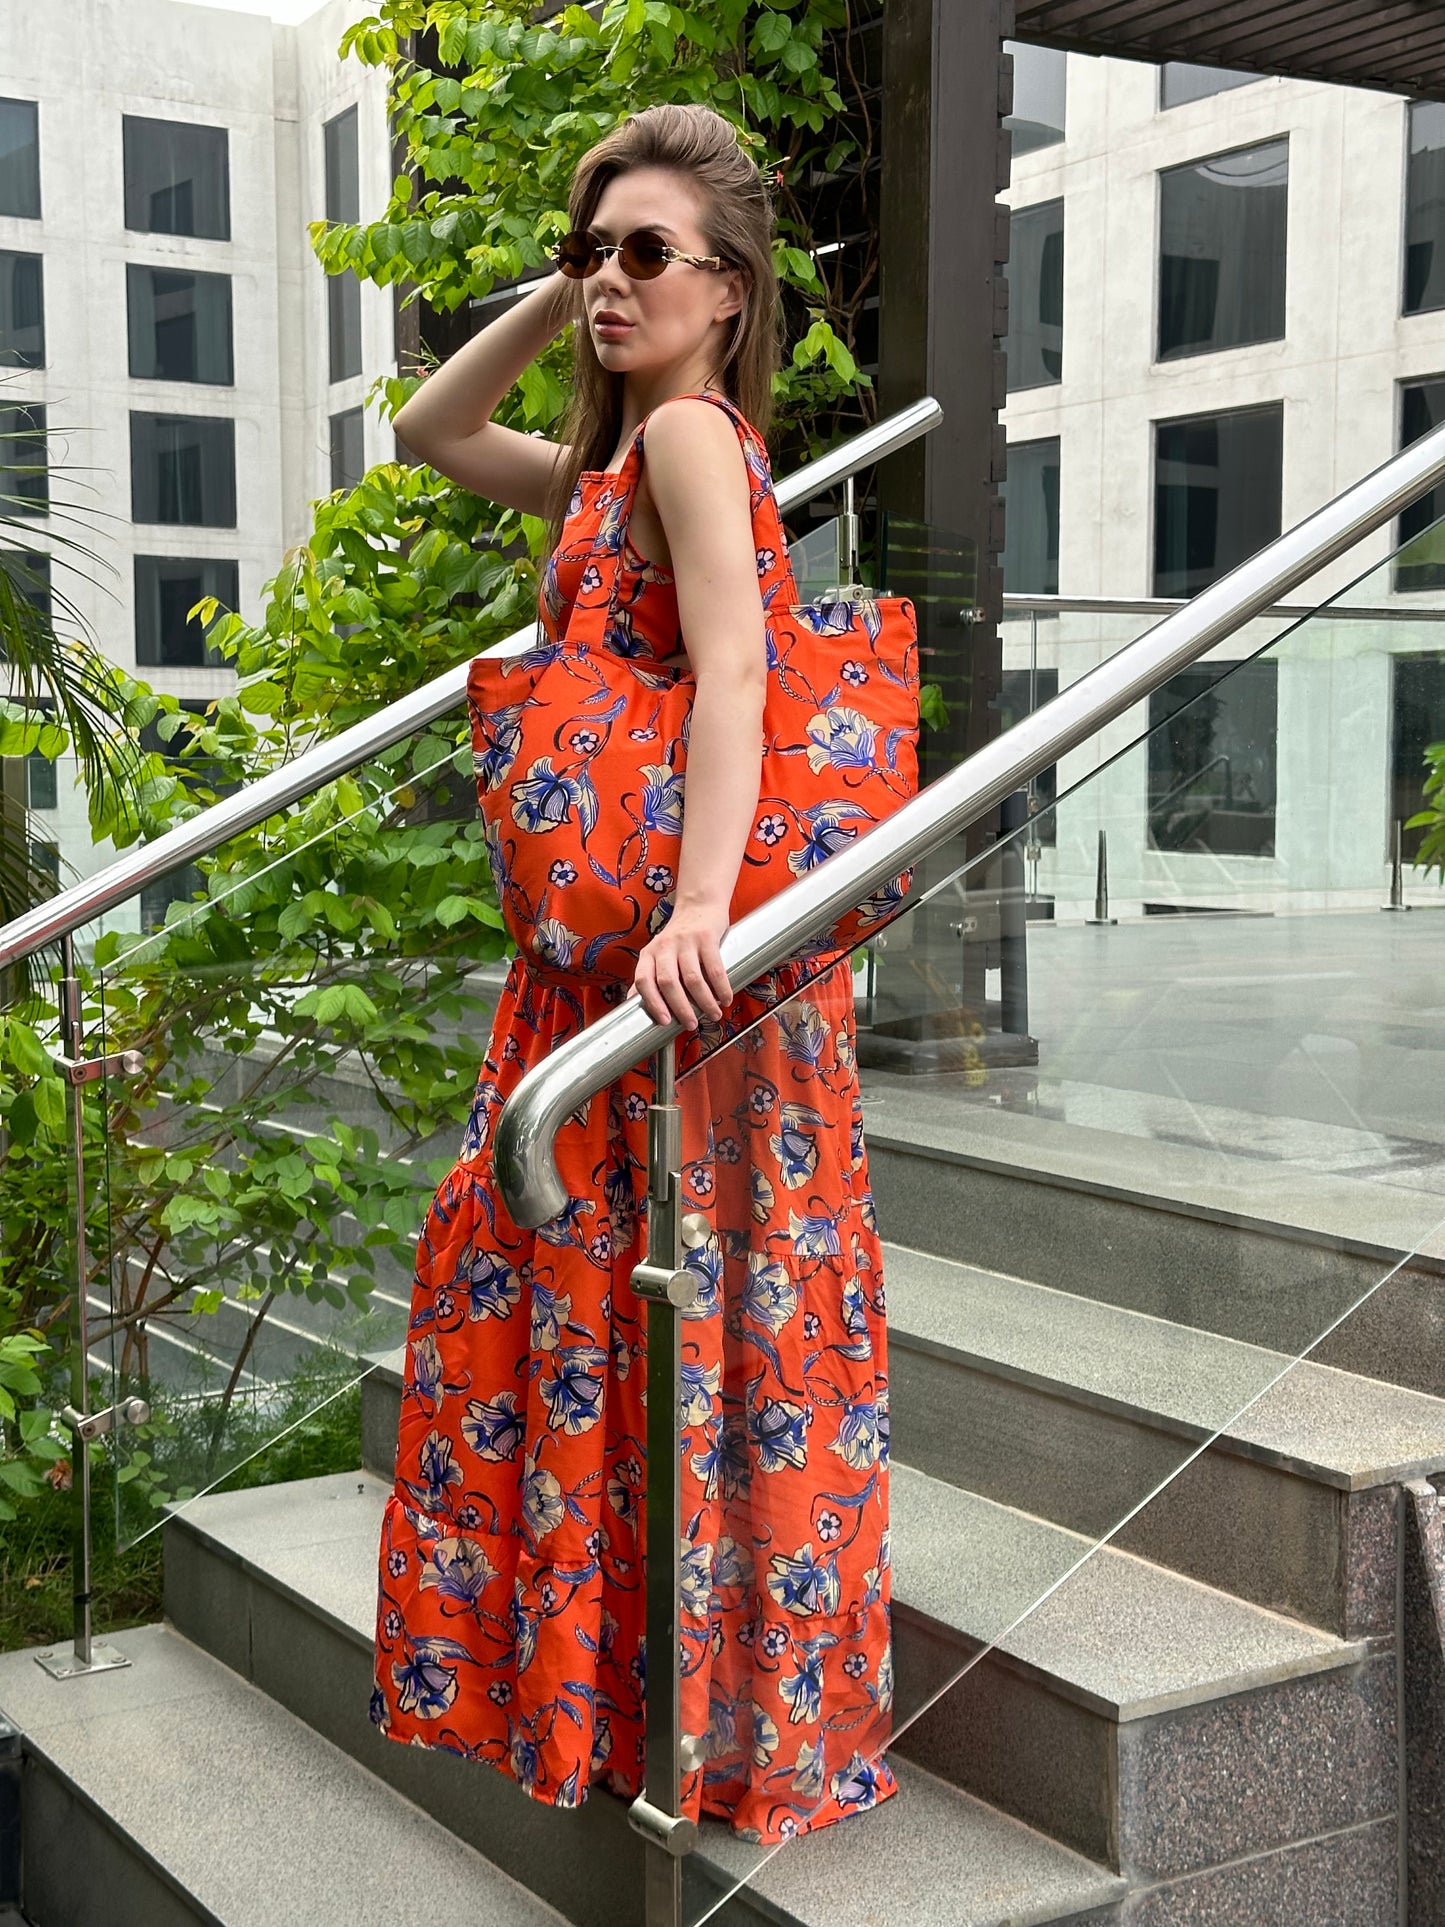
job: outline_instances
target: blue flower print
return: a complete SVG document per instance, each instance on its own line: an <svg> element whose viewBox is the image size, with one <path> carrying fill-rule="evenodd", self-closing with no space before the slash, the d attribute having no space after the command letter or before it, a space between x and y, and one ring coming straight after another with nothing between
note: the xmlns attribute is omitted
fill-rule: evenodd
<svg viewBox="0 0 1445 1927"><path fill-rule="evenodd" d="M788 868L795 875L803 875L855 840L858 833L856 822L867 813L846 802L813 805L803 814L808 835L802 847L788 854Z"/></svg>
<svg viewBox="0 0 1445 1927"><path fill-rule="evenodd" d="M764 577L773 567L776 560L776 551L766 546L756 548L755 554L757 573L760 578Z"/></svg>
<svg viewBox="0 0 1445 1927"><path fill-rule="evenodd" d="M815 1559L811 1542L806 1542L790 1557L784 1554L772 1554L767 1582L768 1593L785 1611L800 1616L837 1613L839 1607L840 1585L836 1561L831 1559Z"/></svg>
<svg viewBox="0 0 1445 1927"><path fill-rule="evenodd" d="M423 1404L434 1406L443 1380L443 1366L435 1338L429 1333L411 1343L413 1367L413 1381L417 1397Z"/></svg>
<svg viewBox="0 0 1445 1927"><path fill-rule="evenodd" d="M592 783L585 774L566 775L553 771L551 757L539 757L531 764L526 777L511 785L512 815L519 827L530 833L548 833L570 822L574 812L585 837L594 828L598 814L598 800Z"/></svg>
<svg viewBox="0 0 1445 1927"><path fill-rule="evenodd" d="M780 1166L780 1174L785 1188L796 1189L809 1183L817 1169L819 1152L816 1131L825 1121L815 1108L799 1103L785 1103L780 1112L780 1132L769 1137L769 1147Z"/></svg>
<svg viewBox="0 0 1445 1927"><path fill-rule="evenodd" d="M641 1495L642 1465L633 1458L619 1463L607 1480L606 1491L609 1504L624 1523L635 1524L638 1517Z"/></svg>
<svg viewBox="0 0 1445 1927"><path fill-rule="evenodd" d="M764 1173L755 1167L750 1174L751 1214L756 1223L765 1224L769 1221L775 1204L774 1188Z"/></svg>
<svg viewBox="0 0 1445 1927"><path fill-rule="evenodd" d="M673 888L674 876L672 871L667 865L650 865L644 873L644 882L647 888L655 893L661 894Z"/></svg>
<svg viewBox="0 0 1445 1927"><path fill-rule="evenodd" d="M884 1451L884 1433L880 1425L877 1405L871 1399L845 1403L836 1439L827 1447L855 1470L863 1470L877 1463Z"/></svg>
<svg viewBox="0 0 1445 1927"><path fill-rule="evenodd" d="M880 1710L886 1711L892 1708L894 1697L894 1673L891 1642L886 1648L880 1660L877 1675L876 1702Z"/></svg>
<svg viewBox="0 0 1445 1927"><path fill-rule="evenodd" d="M776 1336L797 1310L797 1290L783 1262L768 1259L764 1252L753 1251L748 1254L748 1276L743 1290L741 1306L742 1315L763 1326Z"/></svg>
<svg viewBox="0 0 1445 1927"><path fill-rule="evenodd" d="M506 777L516 757L521 739L520 721L524 705L516 704L481 713L476 720L482 747L474 748L473 761L474 773L488 790L495 790Z"/></svg>
<svg viewBox="0 0 1445 1927"><path fill-rule="evenodd" d="M468 1320L474 1322L493 1317L506 1320L520 1297L520 1283L515 1272L497 1255L468 1243L460 1254L452 1286L466 1290Z"/></svg>
<svg viewBox="0 0 1445 1927"><path fill-rule="evenodd" d="M643 828L666 835L680 836L682 832L685 782L683 776L666 765L644 765L640 772L644 782L642 805Z"/></svg>
<svg viewBox="0 0 1445 1927"><path fill-rule="evenodd" d="M573 1436L589 1431L601 1415L607 1354L600 1346L579 1344L559 1347L555 1354L555 1374L540 1381L539 1392L548 1409L548 1424Z"/></svg>
<svg viewBox="0 0 1445 1927"><path fill-rule="evenodd" d="M711 1416L720 1384L720 1367L716 1364L706 1367L685 1360L681 1366L680 1403L680 1420L685 1426L703 1426Z"/></svg>
<svg viewBox="0 0 1445 1927"><path fill-rule="evenodd" d="M463 1481L462 1469L453 1460L451 1440L433 1429L424 1441L419 1457L419 1469L422 1475L422 1488L417 1492L425 1509L434 1513L444 1513L447 1507L449 1489Z"/></svg>
<svg viewBox="0 0 1445 1927"><path fill-rule="evenodd" d="M425 1719L439 1719L455 1699L458 1687L458 1668L443 1665L437 1653L437 1643L423 1640L415 1643L409 1657L392 1663L391 1678L398 1691L398 1711Z"/></svg>
<svg viewBox="0 0 1445 1927"><path fill-rule="evenodd" d="M720 1537L713 1565L712 1582L715 1591L740 1590L751 1593L754 1585L754 1569L751 1551L728 1534Z"/></svg>
<svg viewBox="0 0 1445 1927"><path fill-rule="evenodd" d="M787 832L787 820L783 815L776 813L768 813L758 819L754 832L754 839L771 848L782 841Z"/></svg>
<svg viewBox="0 0 1445 1927"><path fill-rule="evenodd" d="M537 923L532 933L530 946L535 957L545 965L558 970L570 970L581 936L557 918L544 918Z"/></svg>
<svg viewBox="0 0 1445 1927"><path fill-rule="evenodd" d="M817 773L828 767L840 770L867 771L875 767L876 747L876 729L862 714L842 706L833 706L808 721L807 733L812 742L807 754L810 769Z"/></svg>
<svg viewBox="0 0 1445 1927"><path fill-rule="evenodd" d="M419 1588L436 1590L440 1600L453 1602L468 1609L477 1607L487 1586L498 1574L498 1570L487 1558L478 1542L465 1536L443 1538L432 1543L427 1547L428 1557L419 1578Z"/></svg>
<svg viewBox="0 0 1445 1927"><path fill-rule="evenodd" d="M719 1242L715 1234L710 1234L703 1244L693 1247L686 1252L684 1261L686 1268L696 1274L698 1285L697 1296L694 1304L683 1311L682 1316L691 1319L705 1319L716 1314L720 1301L722 1270L722 1256Z"/></svg>
<svg viewBox="0 0 1445 1927"><path fill-rule="evenodd" d="M748 1489L751 1469L747 1443L747 1426L742 1414L734 1410L726 1413L721 1424L706 1435L702 1449L690 1458L691 1469L702 1482L705 1496L710 1500L716 1497L720 1487L724 1500L729 1501Z"/></svg>
<svg viewBox="0 0 1445 1927"><path fill-rule="evenodd" d="M788 1228L795 1254L800 1257L815 1258L841 1255L841 1246L836 1218L829 1214L790 1214Z"/></svg>
<svg viewBox="0 0 1445 1927"><path fill-rule="evenodd" d="M764 1709L754 1706L750 1752L753 1763L758 1769L766 1769L776 1753L779 1743L779 1733L776 1723Z"/></svg>
<svg viewBox="0 0 1445 1927"><path fill-rule="evenodd" d="M792 1789L811 1807L820 1801L824 1786L825 1762L822 1739L816 1742L803 1742L796 1758Z"/></svg>
<svg viewBox="0 0 1445 1927"><path fill-rule="evenodd" d="M580 589L583 594L592 593L599 589L602 583L601 573L596 564L589 562L584 569L580 582Z"/></svg>
<svg viewBox="0 0 1445 1927"><path fill-rule="evenodd" d="M779 1685L780 1694L790 1707L789 1720L791 1724L816 1723L821 1716L822 1706L824 1653L838 1643L835 1634L825 1633L810 1639L794 1641L794 1658L798 1668L795 1674L783 1676Z"/></svg>
<svg viewBox="0 0 1445 1927"><path fill-rule="evenodd" d="M556 887L568 887L577 880L578 872L575 866L567 859L558 859L551 864L548 871L548 881Z"/></svg>
<svg viewBox="0 0 1445 1927"><path fill-rule="evenodd" d="M540 1766L540 1756L536 1743L525 1732L517 1731L512 1738L509 1753L511 1769L520 1786L529 1793L536 1787Z"/></svg>
<svg viewBox="0 0 1445 1927"><path fill-rule="evenodd" d="M571 1297L565 1294L559 1296L552 1285L534 1277L532 1288L530 1331L530 1344L534 1351L554 1351L560 1342L562 1328L571 1316Z"/></svg>
<svg viewBox="0 0 1445 1927"><path fill-rule="evenodd" d="M508 1610L508 1624L516 1651L516 1670L519 1675L524 1673L534 1660L537 1647L539 1618L537 1613L526 1608L523 1597L523 1582L519 1579L515 1582L513 1598Z"/></svg>
<svg viewBox="0 0 1445 1927"><path fill-rule="evenodd" d="M783 1011L777 1019L787 1057L792 1061L815 1071L821 1064L828 1040L827 1027L817 1006L805 1000L799 1000L791 1009Z"/></svg>
<svg viewBox="0 0 1445 1927"><path fill-rule="evenodd" d="M842 1307L844 1325L857 1350L856 1355L862 1357L871 1356L871 1338L868 1321L866 1301L861 1278L855 1272L846 1281L843 1288Z"/></svg>
<svg viewBox="0 0 1445 1927"><path fill-rule="evenodd" d="M841 669L842 679L854 687L862 687L869 681L869 672L863 663L853 660L843 662Z"/></svg>
<svg viewBox="0 0 1445 1927"><path fill-rule="evenodd" d="M679 1582L682 1610L695 1619L706 1619L712 1594L712 1548L707 1543L692 1545L684 1538Z"/></svg>
<svg viewBox="0 0 1445 1927"><path fill-rule="evenodd" d="M492 1401L468 1400L461 1423L464 1441L477 1456L491 1462L506 1462L514 1458L524 1443L525 1427L523 1414L519 1411L517 1394L504 1390Z"/></svg>
<svg viewBox="0 0 1445 1927"><path fill-rule="evenodd" d="M756 1449L759 1468L765 1473L773 1473L785 1467L802 1470L807 1462L806 1424L807 1414L803 1408L785 1400L765 1396L748 1406L749 1431Z"/></svg>
<svg viewBox="0 0 1445 1927"><path fill-rule="evenodd" d="M856 605L852 600L821 600L808 604L798 604L796 612L799 618L813 633L827 637L845 635L852 629Z"/></svg>
<svg viewBox="0 0 1445 1927"><path fill-rule="evenodd" d="M553 1473L529 1461L523 1485L522 1502L523 1518L534 1539L538 1541L554 1530L563 1518L565 1508L559 1481Z"/></svg>
<svg viewBox="0 0 1445 1927"><path fill-rule="evenodd" d="M842 1808L862 1811L878 1803L880 1782L877 1763L866 1763L860 1754L855 1751L846 1766L831 1777L830 1786L832 1796Z"/></svg>

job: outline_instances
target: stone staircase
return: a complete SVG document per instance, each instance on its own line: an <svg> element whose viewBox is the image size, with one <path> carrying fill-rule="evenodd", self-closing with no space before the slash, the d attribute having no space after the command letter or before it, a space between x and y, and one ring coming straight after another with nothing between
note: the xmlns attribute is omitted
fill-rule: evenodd
<svg viewBox="0 0 1445 1927"><path fill-rule="evenodd" d="M1005 1118L943 1120L916 1086L906 1108L879 1107L868 1128L881 1225L911 1234L887 1250L893 1393L897 1800L766 1859L712 1825L688 1867L689 1921L815 1927L947 1922L953 1927L1084 1927L1440 1927L1445 1904L1445 1413L1439 1328L1444 1253L1411 1243L1409 1264L1306 1363L1291 1366L1298 1331L1362 1300L1391 1258L1345 1186L1338 1224L1304 1222L1304 1202L1222 1170L1142 1143L1139 1185L1105 1182L1078 1133L1033 1133L1030 1164ZM422 1922L441 1904L498 1927L560 1919L584 1927L641 1927L641 1847L619 1801L599 1791L573 1815L536 1806L502 1776L450 1755L385 1742L368 1721L377 1539L397 1426L401 1352L380 1359L364 1383L359 1471L194 1501L166 1522L166 1625L115 1636L133 1668L59 1686L22 1654L0 1659L0 1707L25 1732L27 1911L39 1927L90 1927L101 1890L110 1922Z"/></svg>

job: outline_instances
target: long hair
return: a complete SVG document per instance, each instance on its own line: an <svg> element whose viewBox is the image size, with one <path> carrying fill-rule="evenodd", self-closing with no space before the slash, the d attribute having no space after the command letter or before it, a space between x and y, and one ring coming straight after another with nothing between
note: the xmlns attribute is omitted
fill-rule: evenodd
<svg viewBox="0 0 1445 1927"><path fill-rule="evenodd" d="M606 185L615 177L641 167L669 168L687 176L700 189L705 250L748 272L743 306L734 318L720 377L725 392L764 440L771 420L773 378L781 363L781 309L771 244L774 213L770 186L724 116L701 104L658 104L625 119L584 155L575 172L568 200L569 225L574 231L589 228ZM604 467L614 453L621 428L623 376L603 367L588 329L574 328L574 375L569 401L555 436L574 453L557 471L547 498L547 552L555 548L579 474ZM584 304L581 281L575 284L573 319L582 317Z"/></svg>

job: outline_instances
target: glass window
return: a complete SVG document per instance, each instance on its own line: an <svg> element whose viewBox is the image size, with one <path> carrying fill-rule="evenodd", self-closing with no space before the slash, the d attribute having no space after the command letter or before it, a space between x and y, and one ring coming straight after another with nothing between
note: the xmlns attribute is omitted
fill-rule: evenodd
<svg viewBox="0 0 1445 1927"><path fill-rule="evenodd" d="M1061 380L1063 298L1064 203L1060 200L1014 211L1010 219L1010 260L1005 271L1009 288L1008 387L1011 392Z"/></svg>
<svg viewBox="0 0 1445 1927"><path fill-rule="evenodd" d="M226 128L127 115L123 117L124 215L127 229L230 240L228 149Z"/></svg>
<svg viewBox="0 0 1445 1927"><path fill-rule="evenodd" d="M332 490L350 489L360 481L365 471L363 410L359 407L330 416L330 470Z"/></svg>
<svg viewBox="0 0 1445 1927"><path fill-rule="evenodd" d="M47 618L51 612L51 557L43 552L26 549L0 549L0 567L9 575L14 591Z"/></svg>
<svg viewBox="0 0 1445 1927"><path fill-rule="evenodd" d="M58 774L56 762L37 751L32 751L26 759L27 805L29 809L52 811L58 808Z"/></svg>
<svg viewBox="0 0 1445 1927"><path fill-rule="evenodd" d="M359 148L357 107L353 105L326 123L324 128L325 166L325 218L331 222L358 223L360 218L359 197Z"/></svg>
<svg viewBox="0 0 1445 1927"><path fill-rule="evenodd" d="M1428 772L1424 754L1428 746L1445 740L1445 653L1435 652L1396 656L1392 663L1391 765L1387 854L1395 821L1407 821L1426 806L1422 787ZM1405 862L1413 861L1425 831L1405 829L1402 841Z"/></svg>
<svg viewBox="0 0 1445 1927"><path fill-rule="evenodd" d="M1239 664L1199 664L1179 673L1149 697L1148 828L1150 847L1162 850L1265 856L1274 855L1277 733L1277 661L1269 660Z"/></svg>
<svg viewBox="0 0 1445 1927"><path fill-rule="evenodd" d="M0 250L0 365L36 367L43 366L45 359L42 258L39 254Z"/></svg>
<svg viewBox="0 0 1445 1927"><path fill-rule="evenodd" d="M0 100L0 214L13 217L39 219L41 212L37 102L6 98Z"/></svg>
<svg viewBox="0 0 1445 1927"><path fill-rule="evenodd" d="M1445 526L1435 527L1445 515L1445 486L1436 486L1408 506L1400 515L1398 526L1399 552L1394 559L1394 587L1398 590L1438 589L1445 585ZM1401 385L1401 418L1400 445L1402 449L1445 421L1445 377Z"/></svg>
<svg viewBox="0 0 1445 1927"><path fill-rule="evenodd" d="M1009 445L1007 457L1007 479L999 488L1005 504L1005 545L1002 559L1005 592L1058 594L1060 455L1059 438Z"/></svg>
<svg viewBox="0 0 1445 1927"><path fill-rule="evenodd" d="M224 418L131 412L131 513L133 521L228 527L236 526L234 439L234 421Z"/></svg>
<svg viewBox="0 0 1445 1927"><path fill-rule="evenodd" d="M0 513L18 515L49 515L45 403L0 406Z"/></svg>
<svg viewBox="0 0 1445 1927"><path fill-rule="evenodd" d="M1278 536L1281 529L1282 403L1259 408L1156 423L1155 480L1154 595L1190 598Z"/></svg>
<svg viewBox="0 0 1445 1927"><path fill-rule="evenodd" d="M1006 39L1003 49L1012 55L1014 64L1012 112L1002 122L1012 133L1012 153L1016 157L1065 139L1065 119L1067 56L1064 51Z"/></svg>
<svg viewBox="0 0 1445 1927"><path fill-rule="evenodd" d="M213 383L227 386L234 383L230 276L127 264L129 372L133 378Z"/></svg>
<svg viewBox="0 0 1445 1927"><path fill-rule="evenodd" d="M1419 101L1410 103L1406 199L1405 281L1402 311L1409 314L1445 307L1445 102Z"/></svg>
<svg viewBox="0 0 1445 1927"><path fill-rule="evenodd" d="M220 665L225 659L207 649L201 622L189 619L189 611L203 598L213 596L228 609L235 610L238 602L238 566L236 561L137 555L134 561L135 612L135 658L138 666L199 667Z"/></svg>
<svg viewBox="0 0 1445 1927"><path fill-rule="evenodd" d="M1181 62L1165 62L1160 67L1160 107L1165 109L1252 83L1266 77L1256 73Z"/></svg>
<svg viewBox="0 0 1445 1927"><path fill-rule="evenodd" d="M1286 240L1288 141L1278 140L1163 171L1160 177L1160 252L1158 355L1160 360L1283 337L1285 330Z"/></svg>
<svg viewBox="0 0 1445 1927"><path fill-rule="evenodd" d="M328 277L329 380L333 383L361 374L360 283L352 273L345 271Z"/></svg>
<svg viewBox="0 0 1445 1927"><path fill-rule="evenodd" d="M140 893L140 923L143 931L151 931L164 927L169 904L179 901L189 901L202 892L204 880L197 865L190 864L180 870L158 880L142 886Z"/></svg>

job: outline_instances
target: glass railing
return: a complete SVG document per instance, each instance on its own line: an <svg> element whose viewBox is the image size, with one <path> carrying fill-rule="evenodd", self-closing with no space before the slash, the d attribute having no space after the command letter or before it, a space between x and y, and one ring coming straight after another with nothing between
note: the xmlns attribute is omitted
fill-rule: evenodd
<svg viewBox="0 0 1445 1927"><path fill-rule="evenodd" d="M1055 802L1011 801L1005 833L967 861L930 863L903 911L831 971L779 972L768 1011L740 998L727 1029L682 1050L683 1200L714 1218L714 1235L693 1256L721 1325L683 1319L683 1516L699 1522L681 1601L684 1730L703 1752L703 1811L743 1813L754 1840L711 1820L687 1876L687 1927L718 1917L743 1885L786 1918L828 1873L834 1822L856 1832L860 1866L901 1866L919 1826L966 1828L972 1800L1051 1833L1103 1878L1119 1867L1118 1814L1085 1810L1082 1730L1102 1705L1117 1722L1363 1661L1362 1617L1330 1591L1324 1543L1290 1545L1306 1490L1327 1497L1380 1483L1382 1467L1445 1465L1445 1382L1432 1307L1445 1254L1445 1129L1438 1102L1441 879L1404 865L1405 914L1389 914L1393 823L1417 807L1425 768L1399 767L1427 683L1445 737L1445 630L1429 607L1387 604L1403 551L1300 620L1264 618L1061 761ZM1378 1768L1369 1718L1333 1731L1337 1770L1365 1785ZM1059 635L1049 666L1090 665L1111 637ZM1100 918L1100 840L1109 875Z"/></svg>

